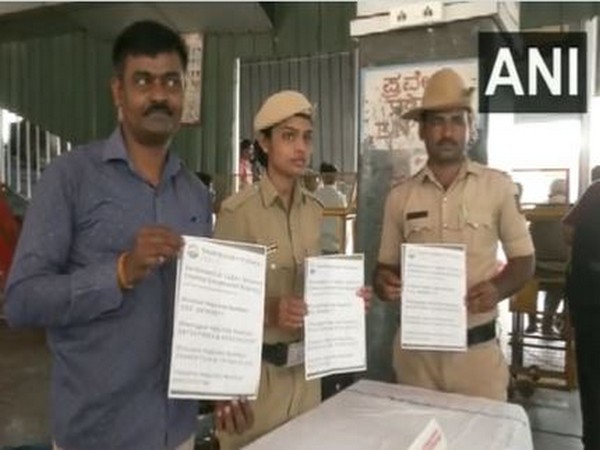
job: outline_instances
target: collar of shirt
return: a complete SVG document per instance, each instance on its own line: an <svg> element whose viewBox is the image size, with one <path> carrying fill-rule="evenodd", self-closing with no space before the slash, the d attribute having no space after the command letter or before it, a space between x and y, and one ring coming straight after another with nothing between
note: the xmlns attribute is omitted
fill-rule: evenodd
<svg viewBox="0 0 600 450"><path fill-rule="evenodd" d="M481 165L468 159L462 164L457 177L457 180L464 178L468 174L480 175L482 169ZM437 182L436 178L433 172L427 164L424 168L415 175L415 179L421 183L422 183L426 180Z"/></svg>
<svg viewBox="0 0 600 450"><path fill-rule="evenodd" d="M105 162L109 162L115 160L121 160L126 162L131 170L135 173L135 169L133 166L126 149L122 133L121 128L117 127L105 142L102 152L102 160ZM176 175L182 167L182 161L170 151L167 154L167 158L163 172L163 179L167 179Z"/></svg>
<svg viewBox="0 0 600 450"><path fill-rule="evenodd" d="M270 206L279 198L283 206L283 203L279 194L267 175L265 174L260 180L258 184L258 188L260 192L263 203L265 207ZM298 182L295 182L293 191L292 206L297 206L300 202L304 201L305 195L302 188Z"/></svg>

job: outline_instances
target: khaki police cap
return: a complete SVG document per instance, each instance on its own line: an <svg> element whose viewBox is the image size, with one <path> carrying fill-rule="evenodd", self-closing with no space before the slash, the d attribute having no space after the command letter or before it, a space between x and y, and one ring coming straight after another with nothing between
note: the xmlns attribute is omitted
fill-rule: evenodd
<svg viewBox="0 0 600 450"><path fill-rule="evenodd" d="M435 111L458 108L463 108L472 111L471 98L474 91L473 87L468 88L460 75L450 68L444 68L434 73L427 82L422 99L421 106L412 109L403 114L402 118L409 120L420 120L424 111Z"/></svg>
<svg viewBox="0 0 600 450"><path fill-rule="evenodd" d="M297 114L306 114L312 118L313 112L313 107L304 95L296 91L287 90L281 91L269 97L263 104L257 113L254 119L254 131L257 133L273 126Z"/></svg>

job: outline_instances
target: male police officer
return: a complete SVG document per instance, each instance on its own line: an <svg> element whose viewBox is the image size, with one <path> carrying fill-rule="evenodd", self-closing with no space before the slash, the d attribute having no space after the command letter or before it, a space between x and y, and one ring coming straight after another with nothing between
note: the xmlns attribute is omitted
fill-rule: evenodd
<svg viewBox="0 0 600 450"><path fill-rule="evenodd" d="M400 275L400 244L405 243L458 243L466 245L467 266L468 350L464 352L415 351L401 349L397 337L394 346L394 366L398 382L438 390L506 400L508 380L508 369L494 333L498 302L514 293L533 275L533 247L526 223L515 201L515 185L507 175L469 160L465 154L474 132L471 96L473 89L468 89L459 75L451 69L442 69L431 77L426 86L421 107L408 111L403 118L418 121L420 138L424 141L428 156L426 167L406 181L392 189L386 201L378 262L375 272L374 287L381 299L389 301L399 300L402 282ZM496 258L498 241L502 244L509 261L499 272Z"/></svg>

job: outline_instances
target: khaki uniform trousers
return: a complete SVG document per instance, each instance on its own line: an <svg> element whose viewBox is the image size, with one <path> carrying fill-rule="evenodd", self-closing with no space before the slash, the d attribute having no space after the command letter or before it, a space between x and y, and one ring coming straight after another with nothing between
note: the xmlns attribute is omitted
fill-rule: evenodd
<svg viewBox="0 0 600 450"><path fill-rule="evenodd" d="M401 350L398 332L395 338L393 346L393 364L396 377L398 383L440 391L487 398L506 402L509 379L508 367L497 340L493 340L472 346L465 352Z"/></svg>
<svg viewBox="0 0 600 450"><path fill-rule="evenodd" d="M298 365L290 368L277 366L263 362L261 369L261 376L258 396L251 404L255 420L252 428L239 435L223 433L218 433L221 450L236 450L246 445L295 417L317 406L320 402L321 396L320 379L308 381L305 380L304 365Z"/></svg>
<svg viewBox="0 0 600 450"><path fill-rule="evenodd" d="M189 438L189 439L185 441L175 449L173 450L194 450L195 439L195 435ZM54 443L53 444L53 450L63 450Z"/></svg>

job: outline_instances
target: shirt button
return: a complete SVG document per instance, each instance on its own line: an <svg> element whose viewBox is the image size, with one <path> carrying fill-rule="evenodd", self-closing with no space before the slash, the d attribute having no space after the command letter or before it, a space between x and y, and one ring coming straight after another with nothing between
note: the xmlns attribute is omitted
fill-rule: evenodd
<svg viewBox="0 0 600 450"><path fill-rule="evenodd" d="M446 203L447 201L447 197L443 197L443 202Z"/></svg>
<svg viewBox="0 0 600 450"><path fill-rule="evenodd" d="M448 228L448 225L447 224L443 224L443 228L446 229Z"/></svg>

